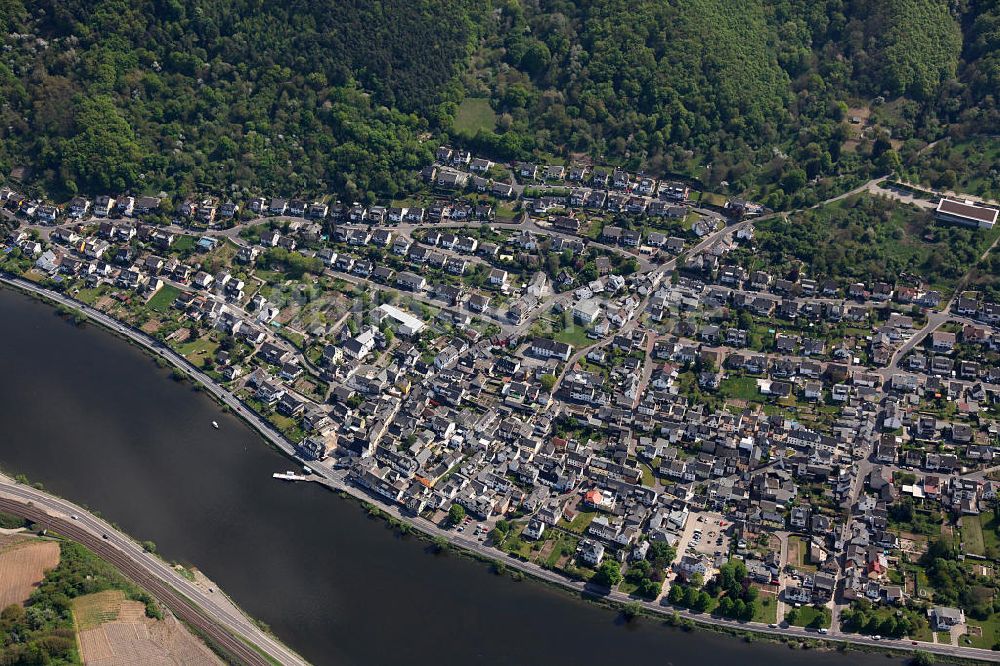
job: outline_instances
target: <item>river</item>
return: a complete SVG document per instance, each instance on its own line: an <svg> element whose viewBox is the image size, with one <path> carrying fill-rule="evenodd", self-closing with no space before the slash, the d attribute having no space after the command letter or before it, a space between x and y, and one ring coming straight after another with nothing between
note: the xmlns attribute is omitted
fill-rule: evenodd
<svg viewBox="0 0 1000 666"><path fill-rule="evenodd" d="M145 354L93 325L78 327L56 315L53 309L7 288L0 290L0 466L9 473L23 473L47 489L97 511L140 540L152 540L166 559L198 566L252 615L268 623L279 637L315 664L490 664L661 663L679 666L731 663L789 666L803 663L807 654L764 642L750 644L705 630L686 634L649 618L628 625L612 612L535 582L517 582L492 574L485 565L453 554L433 555L418 538L398 536L358 506L312 484L286 484L269 478L292 465L245 425L188 384L177 383ZM862 666L891 663L880 655L808 653L808 663Z"/></svg>

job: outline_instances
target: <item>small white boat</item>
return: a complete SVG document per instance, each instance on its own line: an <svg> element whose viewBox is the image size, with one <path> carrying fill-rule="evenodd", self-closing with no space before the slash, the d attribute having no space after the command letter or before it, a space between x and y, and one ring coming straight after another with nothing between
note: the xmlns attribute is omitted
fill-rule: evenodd
<svg viewBox="0 0 1000 666"><path fill-rule="evenodd" d="M216 421L212 421L212 427L215 429L219 429L219 425Z"/></svg>

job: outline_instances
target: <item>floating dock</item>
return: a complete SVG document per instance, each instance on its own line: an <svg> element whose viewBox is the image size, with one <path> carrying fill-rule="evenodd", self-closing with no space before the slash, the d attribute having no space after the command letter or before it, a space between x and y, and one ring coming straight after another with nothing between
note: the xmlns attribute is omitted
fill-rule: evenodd
<svg viewBox="0 0 1000 666"><path fill-rule="evenodd" d="M296 481L306 481L311 480L310 476L295 473L294 471L287 471L283 473L277 472L272 475L274 479L276 479L293 482Z"/></svg>

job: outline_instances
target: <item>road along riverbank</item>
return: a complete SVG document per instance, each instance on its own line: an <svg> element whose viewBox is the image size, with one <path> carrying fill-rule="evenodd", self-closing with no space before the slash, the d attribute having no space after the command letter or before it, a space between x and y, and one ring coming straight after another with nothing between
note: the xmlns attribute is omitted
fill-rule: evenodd
<svg viewBox="0 0 1000 666"><path fill-rule="evenodd" d="M339 603L344 599L317 599L317 592L323 589L323 584L315 584L316 590L311 585L310 575L318 580L330 573L321 563L303 562L301 560L293 562L285 560L295 559L286 550L290 548L286 542L292 540L303 540L303 535L311 537L305 541L315 541L316 552L330 552L334 554L338 548L346 548L345 544L341 543L336 539L312 539L327 528L318 526L329 522L329 518L322 514L329 511L325 503L323 512L316 511L309 503L314 501L315 493L321 492L315 484L297 485L275 484L269 477L276 467L284 464L269 458L266 482L263 480L264 474L260 474L258 469L253 471L255 475L259 474L266 486L253 485L247 492L247 496L240 499L247 503L254 502L253 506L242 509L238 506L228 506L218 509L207 506L199 506L197 502L192 503L191 498L182 493L174 491L163 491L170 497L151 497L134 503L148 509L150 506L158 514L152 517L151 524L168 523L175 523L179 520L158 506L175 502L182 506L182 510L190 511L192 515L185 518L196 518L195 513L199 512L220 510L226 513L235 514L242 510L250 512L265 514L271 513L276 514L275 520L292 522L292 517L302 513L307 519L314 518L316 524L292 528L301 532L289 532L285 530L270 530L267 535L253 543L250 547L258 549L269 549L267 560L274 560L270 566L276 569L286 564L299 567L307 570L304 583L300 580L298 585L293 586L294 590L289 594L280 590L274 590L268 584L266 577L268 573L269 564L261 564L257 569L250 567L242 573L235 571L238 567L233 567L234 571L222 573L205 565L204 558L217 559L222 555L222 548L200 548L206 544L198 544L199 547L191 550L205 552L204 557L200 555L192 558L203 570L233 594L248 611L255 616L262 617L273 625L279 635L288 640L294 645L298 646L299 642L288 637L292 634L301 636L301 640L308 642L318 640L307 628L320 628L323 624L310 616L307 608L304 612L300 604L296 604L294 600L282 608L291 617L295 618L300 622L289 621L287 625L283 622L275 623L272 618L267 616L267 608L263 605L261 610L245 603L237 588L241 586L272 589L274 594L281 594L287 596L298 597L298 601L305 601L307 606L310 602L320 607L332 601ZM134 428L140 433L134 436L153 440L148 446L132 448L121 451L117 450L112 454L105 457L105 466L110 465L113 469L105 470L97 474L104 473L114 478L113 486L117 485L126 484L131 492L138 493L144 493L143 484L132 483L130 479L152 468L158 476L163 476L171 467L172 461L165 458L161 460L161 456L165 456L171 449L175 449L180 445L171 441L160 444L156 440L155 434L160 430L177 428L176 415L167 414L163 420L159 421L159 415L145 416L143 421L134 424L129 421L132 412L138 412L143 408L138 402L135 406L131 405L116 412L116 419L126 423L108 424L117 430ZM178 473L176 479L168 478L167 481L175 481L183 487L202 483L207 484L228 485L237 481L230 481L230 476L234 479L240 478L238 467L244 465L246 460L252 456L247 447L254 448L255 444L248 445L245 437L242 441L227 445L212 440L221 436L218 433L203 435L199 429L205 424L195 424L178 435L174 432L174 438L179 437L183 439L197 439L204 436L207 442L202 445L199 441L199 448L195 456L185 461L185 465L180 468L184 471ZM205 393L211 394L225 404L231 405L230 417L226 418L218 416L224 431L236 425L230 421L235 421L235 416L238 416L257 429L280 450L290 455L292 449L291 444L283 439L258 417L248 411L240 411L237 407L244 407L223 389L212 383L206 376ZM379 505L381 510L397 519L411 525L432 537L447 539L454 547L467 550L482 558L495 560L502 557L498 552L466 539L450 531L443 530L425 520L409 516L401 515L397 508ZM380 596L376 595L375 599L356 599L352 600L354 604L365 603L372 603L373 611L386 626L391 626L405 633L411 626L420 628L419 635L410 636L418 644L423 640L435 635L431 629L420 623L416 610L407 612L407 607L405 603L402 609L388 608ZM111 319L108 328L114 332L135 342L141 343L141 346L187 372L194 380L199 381L200 372L193 368L184 360L169 350L163 348L157 342L147 338L143 340L145 336ZM818 638L816 634L795 629L785 630L770 630L764 625L745 624L733 623L717 618L690 616L682 612L679 617L688 617L697 622L705 624L711 624L729 631L745 631L750 630L770 635L775 638L786 637L791 637L797 640L813 639ZM571 590L577 594L591 594L596 591L586 588L580 583L565 580L560 576L552 572L535 567L523 562L504 559L508 569L518 569L554 585ZM448 572L428 572L429 578L433 580L435 585L430 592L426 589L421 590L421 604L427 605L429 598L433 604L434 588L455 586L454 575L468 575L468 569L452 557L453 562L449 562ZM578 624L583 624L594 619L581 617L581 612L575 605L566 603L565 597L560 597L564 606L563 610L555 609L544 618L540 620L542 627L552 626L554 613L564 613L566 619L571 620L575 618ZM46 297L52 302L63 305L80 311L98 323L103 323L100 318L92 317L85 307L65 297L29 284L36 294ZM487 596L477 595L463 599L461 594L457 595L462 603L462 608L474 609L490 602L490 595L497 596L508 593L495 588L495 584L491 582L487 585L489 592ZM143 521L136 516L136 523L130 524L128 520L119 517L116 513L115 520L123 525L132 533L142 538L153 537L161 546L161 551L164 550L163 546L166 542L162 536L147 533L143 527ZM360 499L378 505L376 501L358 489L344 483L342 478L328 478L326 483L330 488L350 494ZM380 544L375 544L376 539L370 539L359 545L362 559L373 560L378 560L377 555L386 548L382 534ZM135 390L148 391L153 394L149 397L162 405L162 410L169 412L171 408L166 397L160 397L158 392L162 387L151 387L144 382ZM91 505L105 507L110 505L100 498L101 493L97 493L97 497L83 496L71 489L67 490L56 488L58 493L72 497L81 497ZM206 528L206 532L213 529L221 539L231 535L238 536L235 527L231 529L228 524L224 524L221 529L217 521L204 521L212 526ZM673 618L675 610L650 604L642 604L643 609L646 613L667 618ZM845 637L858 644L884 649L891 647L906 650L908 646L867 641L859 637ZM609 602L622 603L633 601L622 595L616 594L597 597ZM382 590L379 579L379 574L375 574L373 582L377 590L392 595L396 592L392 589ZM77 466L93 464L87 460L94 456L72 457ZM262 516L260 520L253 521L256 531L265 531L265 518L270 516ZM208 415L215 412L207 411L197 416L198 420L204 419L204 423L208 423L213 418ZM623 637L620 645L615 646L619 653L630 644L630 640ZM337 605L336 611L346 613L350 612L350 604ZM49 485L53 485L41 474L37 474L27 470L33 478L39 478ZM38 387L37 393L49 392L53 390L47 383L44 387ZM386 616L393 614L389 611L403 611L390 622ZM525 646L537 647L545 644L541 642L534 646L531 640L524 639ZM109 385L114 384L116 380L112 378L107 379L99 377L104 383ZM397 567L402 564L398 561L390 562L386 561L385 566ZM332 663L351 663L350 654L345 654L345 659L339 662L329 662ZM408 581L393 579L396 586L405 586ZM29 341L16 341L14 345L23 347L31 343ZM415 561L406 560L401 566L412 568ZM235 453L227 449L226 446L234 446L243 450ZM60 458L67 454L64 450L57 453L53 451L53 456ZM61 356L52 361L52 365L57 365L64 360ZM719 638L702 638L700 642L707 640L710 642L723 640ZM191 408L186 405L182 408L178 407L178 411L190 412ZM118 508L127 514L131 514L131 507ZM487 613L484 609L478 620L485 621ZM109 395L109 399L118 400L125 400L129 397L116 396L112 399ZM972 655L956 654L949 655L951 656L968 658ZM270 498L267 504L256 501L265 497ZM0 450L0 460L7 462L6 456ZM102 359L96 359L95 364L103 368ZM338 519L348 521L352 519L339 514ZM481 649L471 654L481 656L485 653ZM225 520L235 520L238 516L227 515ZM225 400L226 396L236 402L235 406ZM94 488L87 488L85 492L94 495ZM469 590L460 590L456 592L467 592L471 594L475 589L474 587ZM608 622L608 616L603 613L601 621ZM310 659L314 659L313 654L303 649ZM174 390L180 390L170 382L165 382L164 385L172 385ZM632 644L641 645L644 641L636 641L632 639ZM81 474L83 470L73 470L72 473L76 475ZM544 636L539 636L538 641L549 640ZM448 640L449 634L442 636L440 640ZM451 571L451 569L462 569L464 573ZM526 636L530 635L530 629L524 628ZM237 587L226 580L237 581ZM164 554L174 559L182 559L179 557L173 557L168 553ZM358 566L358 562L351 562L349 566ZM590 650L581 653L584 657L591 652ZM457 591L449 589L445 591L449 594ZM574 627L567 627L567 631L575 631ZM282 632L280 627L284 627L289 634ZM70 358L78 358L79 352L74 356L70 354ZM73 330L71 334L79 336L79 333ZM190 452L177 454L191 456ZM356 538L352 535L347 535L347 539ZM134 529L133 524L139 525L139 529ZM507 586L517 588L522 588L525 586ZM275 437L279 441L275 442L270 437ZM329 566L335 567L340 565L334 563ZM67 387L65 391L70 391L73 387ZM226 456L221 456L220 451L225 452ZM190 398L190 392L180 391L186 393ZM284 511L288 516L280 515ZM672 634L670 632L666 632L667 637ZM684 662L675 660L675 664ZM136 466L143 468L136 471ZM479 575L484 572L481 571L474 575ZM412 551L412 543L408 548ZM495 578L487 574L487 578ZM715 649L723 649L717 645ZM40 420L45 416L38 416ZM303 525L299 521L296 525ZM371 598L371 591L367 594ZM594 631L601 631L595 627ZM696 658L696 655L692 654L692 658ZM688 644L694 641L687 640ZM129 381L127 378L121 381ZM253 497L249 495L259 496L261 497ZM477 569L483 569L477 565ZM453 608L448 612L454 612ZM677 643L674 639L671 643ZM698 663L696 660L690 663ZM52 344L53 350L56 345ZM992 655L986 654L987 658ZM28 460L27 455L24 460ZM198 531L189 527L193 531ZM230 564L233 559L229 559ZM376 657L373 661L378 661ZM391 555L389 559L395 556ZM356 631L355 627L351 628ZM947 646L939 646L943 648Z"/></svg>
<svg viewBox="0 0 1000 666"><path fill-rule="evenodd" d="M225 655L247 664L265 666L274 662L303 666L308 663L274 638L266 634L247 617L230 611L227 603L220 603L221 594L214 598L180 575L177 571L146 551L132 539L81 507L0 475L0 511L25 518L48 530L78 542L117 568L127 577L151 594L180 619L195 629Z"/></svg>

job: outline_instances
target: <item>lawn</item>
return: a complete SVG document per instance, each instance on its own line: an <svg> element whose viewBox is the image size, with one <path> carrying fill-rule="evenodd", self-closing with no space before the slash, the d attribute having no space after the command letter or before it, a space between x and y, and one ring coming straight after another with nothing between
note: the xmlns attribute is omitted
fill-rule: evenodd
<svg viewBox="0 0 1000 666"><path fill-rule="evenodd" d="M270 285L274 285L285 281L285 274L275 271L257 268L254 272L255 276Z"/></svg>
<svg viewBox="0 0 1000 666"><path fill-rule="evenodd" d="M581 561L575 561L571 560L562 568L566 575L585 581L589 581L596 574L596 570L591 568Z"/></svg>
<svg viewBox="0 0 1000 666"><path fill-rule="evenodd" d="M640 463L639 467L642 473L642 485L649 487L655 487L656 481L655 475L653 469L645 463Z"/></svg>
<svg viewBox="0 0 1000 666"><path fill-rule="evenodd" d="M932 642L933 638L933 633L929 626L925 623L920 626L917 631L912 634L909 639L925 642Z"/></svg>
<svg viewBox="0 0 1000 666"><path fill-rule="evenodd" d="M304 437L304 433L298 424L297 420L280 414L276 412L272 412L267 418L292 441L299 441Z"/></svg>
<svg viewBox="0 0 1000 666"><path fill-rule="evenodd" d="M181 345L176 350L194 365L200 367L202 361L207 358L212 359L214 355L219 347L219 343L210 336L205 336Z"/></svg>
<svg viewBox="0 0 1000 666"><path fill-rule="evenodd" d="M719 395L725 398L741 399L751 401L761 401L761 395L755 379L750 377L728 377L720 382Z"/></svg>
<svg viewBox="0 0 1000 666"><path fill-rule="evenodd" d="M979 517L984 545L990 549L1000 552L1000 523L994 511L984 511Z"/></svg>
<svg viewBox="0 0 1000 666"><path fill-rule="evenodd" d="M592 240L596 240L602 235L604 224L600 219L594 219L589 224L584 232L586 236Z"/></svg>
<svg viewBox="0 0 1000 666"><path fill-rule="evenodd" d="M93 306L101 296L103 296L108 290L105 285L101 285L93 289L87 288L81 289L75 293L75 298L85 304Z"/></svg>
<svg viewBox="0 0 1000 666"><path fill-rule="evenodd" d="M561 520L559 526L574 533L582 534L586 531L590 524L597 515L597 511L580 510L572 521Z"/></svg>
<svg viewBox="0 0 1000 666"><path fill-rule="evenodd" d="M512 204L500 202L497 206L496 213L498 220L513 220L517 214L514 209Z"/></svg>
<svg viewBox="0 0 1000 666"><path fill-rule="evenodd" d="M753 622L768 623L777 623L777 602L773 595L760 593L758 597L758 602L755 607L755 611L752 620Z"/></svg>
<svg viewBox="0 0 1000 666"><path fill-rule="evenodd" d="M831 611L827 608L817 608L813 606L804 606L800 608L790 610L786 615L786 620L791 624L795 626L804 627L811 626L818 618L822 618L821 623L821 627L829 627L831 619Z"/></svg>
<svg viewBox="0 0 1000 666"><path fill-rule="evenodd" d="M49 278L47 276L34 269L31 269L22 275L27 280L36 283L41 283Z"/></svg>
<svg viewBox="0 0 1000 666"><path fill-rule="evenodd" d="M303 335L295 331L285 328L278 331L279 335L287 340L300 350L304 348L305 340Z"/></svg>
<svg viewBox="0 0 1000 666"><path fill-rule="evenodd" d="M393 199L391 202L391 206L396 207L408 207L423 206L428 203L425 199L417 197L408 197L400 199Z"/></svg>
<svg viewBox="0 0 1000 666"><path fill-rule="evenodd" d="M971 645L978 648L990 649L1000 641L1000 615L994 613L987 621L981 621L969 618L968 623L970 627L975 626L980 627L982 631L982 636L964 636L958 640L960 645Z"/></svg>
<svg viewBox="0 0 1000 666"><path fill-rule="evenodd" d="M496 116L487 98L465 98L459 106L454 121L454 127L458 132L470 136L475 136L480 130L487 131L495 130Z"/></svg>
<svg viewBox="0 0 1000 666"><path fill-rule="evenodd" d="M171 307L173 303L180 294L181 290L171 285L163 285L146 304L152 310L158 312L165 312Z"/></svg>
<svg viewBox="0 0 1000 666"><path fill-rule="evenodd" d="M508 552L519 556L524 559L531 559L533 546L536 545L534 541L520 538L523 531L526 526L526 522L521 524L515 524L515 528L506 539L504 543L504 549Z"/></svg>
<svg viewBox="0 0 1000 666"><path fill-rule="evenodd" d="M569 536L562 533L559 533L554 546L552 550L549 554L544 564L549 567L555 567L562 556L565 555L572 557L578 544L578 539Z"/></svg>
<svg viewBox="0 0 1000 666"><path fill-rule="evenodd" d="M789 564L800 570L807 571L815 571L816 567L808 563L809 544L806 540L798 536L790 536L788 539L788 553Z"/></svg>
<svg viewBox="0 0 1000 666"><path fill-rule="evenodd" d="M171 247L174 251L182 253L193 250L196 246L197 240L194 236L186 235L181 234L177 238Z"/></svg>
<svg viewBox="0 0 1000 666"><path fill-rule="evenodd" d="M594 343L587 337L585 329L574 324L567 327L553 336L555 340L561 342L572 345L575 352Z"/></svg>
<svg viewBox="0 0 1000 666"><path fill-rule="evenodd" d="M974 555L985 556L985 548L983 528L979 516L963 516L961 519L961 534L965 552Z"/></svg>
<svg viewBox="0 0 1000 666"><path fill-rule="evenodd" d="M702 192L700 201L705 204L719 206L723 206L727 203L728 199L725 195L709 192Z"/></svg>
<svg viewBox="0 0 1000 666"><path fill-rule="evenodd" d="M924 598L929 599L933 597L934 591L923 568L915 567L907 574L915 577L915 586L917 598Z"/></svg>

